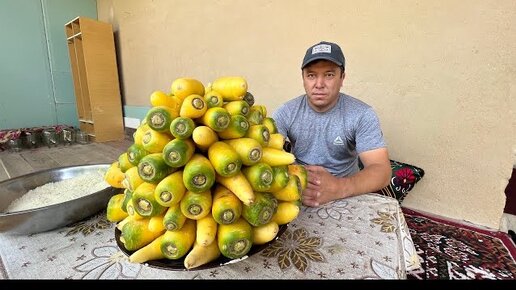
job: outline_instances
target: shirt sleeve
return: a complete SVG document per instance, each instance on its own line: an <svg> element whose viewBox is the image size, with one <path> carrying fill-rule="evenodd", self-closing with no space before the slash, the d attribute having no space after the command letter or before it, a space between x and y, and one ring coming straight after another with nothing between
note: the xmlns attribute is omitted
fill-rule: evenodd
<svg viewBox="0 0 516 290"><path fill-rule="evenodd" d="M288 137L287 132L288 134L288 127L287 129L288 123L288 117L286 113L289 110L285 110L285 105L281 105L273 114L273 118L276 124L277 129L279 133L283 135L284 137Z"/></svg>
<svg viewBox="0 0 516 290"><path fill-rule="evenodd" d="M360 119L356 131L356 147L357 153L361 153L367 151L380 148L386 147L386 144L377 114L374 112L373 108L368 108L370 109L366 110Z"/></svg>

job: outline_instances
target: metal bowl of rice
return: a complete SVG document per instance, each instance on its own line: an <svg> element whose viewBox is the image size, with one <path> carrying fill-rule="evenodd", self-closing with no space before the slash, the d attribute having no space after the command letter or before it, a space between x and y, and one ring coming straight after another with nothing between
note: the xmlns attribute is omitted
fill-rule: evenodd
<svg viewBox="0 0 516 290"><path fill-rule="evenodd" d="M10 179L0 182L0 233L19 234L29 234L47 231L62 227L77 222L95 214L106 208L109 198L121 190L112 187L104 181L103 176L111 164L92 164L86 165L63 167L39 171Z"/></svg>

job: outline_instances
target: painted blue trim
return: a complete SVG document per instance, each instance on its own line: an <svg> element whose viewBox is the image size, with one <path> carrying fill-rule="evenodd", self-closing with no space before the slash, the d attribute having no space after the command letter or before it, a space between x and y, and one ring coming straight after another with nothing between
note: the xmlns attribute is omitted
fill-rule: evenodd
<svg viewBox="0 0 516 290"><path fill-rule="evenodd" d="M123 107L123 111L124 117L133 118L139 119L140 121L144 119L148 111L151 107L139 106L132 106L124 105Z"/></svg>

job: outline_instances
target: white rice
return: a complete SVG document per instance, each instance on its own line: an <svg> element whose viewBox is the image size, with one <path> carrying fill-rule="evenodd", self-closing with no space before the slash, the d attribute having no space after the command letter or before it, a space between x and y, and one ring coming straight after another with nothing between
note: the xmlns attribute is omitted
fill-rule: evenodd
<svg viewBox="0 0 516 290"><path fill-rule="evenodd" d="M56 182L50 182L29 191L25 194L11 203L5 212L12 212L43 207L79 198L91 194L109 187L108 183L104 181L104 173L99 171L100 172L86 173L64 180Z"/></svg>

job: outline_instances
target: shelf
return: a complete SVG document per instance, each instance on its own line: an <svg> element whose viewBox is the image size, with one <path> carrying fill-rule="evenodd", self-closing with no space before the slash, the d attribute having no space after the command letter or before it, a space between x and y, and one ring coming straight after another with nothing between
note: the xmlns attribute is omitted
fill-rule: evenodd
<svg viewBox="0 0 516 290"><path fill-rule="evenodd" d="M73 78L80 129L86 132L97 142L124 140L124 130L121 100L113 32L111 24L84 17L77 17L65 24L65 31Z"/></svg>
<svg viewBox="0 0 516 290"><path fill-rule="evenodd" d="M77 33L67 38L68 41L70 41L74 39L75 38L82 38L82 33L80 32Z"/></svg>

